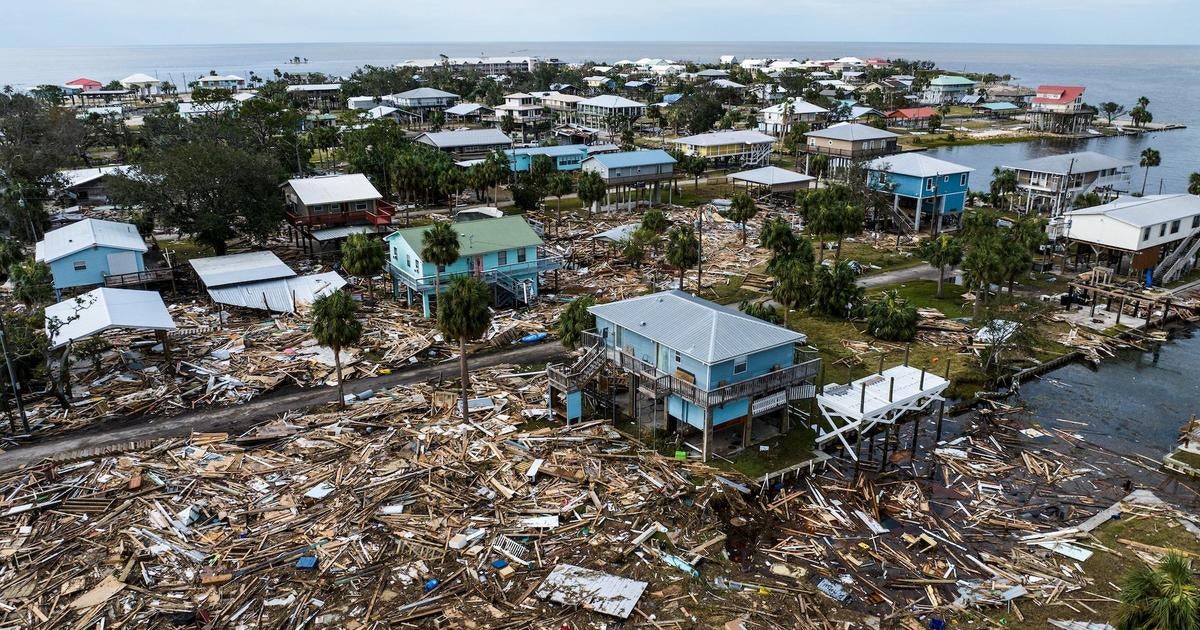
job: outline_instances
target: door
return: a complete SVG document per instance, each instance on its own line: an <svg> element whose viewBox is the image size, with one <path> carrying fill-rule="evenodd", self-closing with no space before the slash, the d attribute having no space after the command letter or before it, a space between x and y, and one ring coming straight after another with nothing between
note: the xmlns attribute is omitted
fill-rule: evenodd
<svg viewBox="0 0 1200 630"><path fill-rule="evenodd" d="M134 252L121 252L107 255L108 271L108 275L119 275L139 272L137 259L138 253Z"/></svg>
<svg viewBox="0 0 1200 630"><path fill-rule="evenodd" d="M484 264L482 256L475 256L473 260L473 269L474 273L477 277L482 276Z"/></svg>

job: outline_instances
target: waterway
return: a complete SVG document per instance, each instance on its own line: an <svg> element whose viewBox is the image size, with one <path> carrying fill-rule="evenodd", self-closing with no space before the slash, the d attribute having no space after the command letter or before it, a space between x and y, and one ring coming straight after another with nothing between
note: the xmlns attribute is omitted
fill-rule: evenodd
<svg viewBox="0 0 1200 630"><path fill-rule="evenodd" d="M1017 399L1011 402L1023 404L1033 420L1045 425L1084 435L1087 439L1121 452L1135 452L1156 459L1173 449L1180 429L1192 414L1200 415L1200 333L1193 328L1175 331L1172 339L1155 350L1121 350L1117 358L1106 360L1097 368L1083 363L1070 364L1022 385Z"/></svg>

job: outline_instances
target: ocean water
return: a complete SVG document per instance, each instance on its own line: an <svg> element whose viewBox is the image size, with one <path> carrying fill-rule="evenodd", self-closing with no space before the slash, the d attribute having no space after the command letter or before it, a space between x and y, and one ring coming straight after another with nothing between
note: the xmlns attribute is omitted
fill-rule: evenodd
<svg viewBox="0 0 1200 630"><path fill-rule="evenodd" d="M211 70L247 76L251 71L270 78L274 69L316 71L334 75L348 74L363 64L386 65L413 58L480 55L534 55L578 62L590 60L608 62L646 57L713 62L723 55L781 58L833 58L845 56L928 59L949 70L1010 74L1023 84L1057 83L1087 86L1086 101L1094 104L1110 100L1130 105L1141 96L1149 97L1155 121L1183 123L1190 128L1134 138L1095 139L1078 142L1048 142L1013 145L986 145L941 149L930 154L977 168L971 187L985 190L993 167L1011 161L1085 148L1135 160L1142 149L1150 145L1161 152L1164 165L1151 171L1146 192L1183 192L1188 174L1200 169L1196 151L1200 141L1200 46L1141 46L791 42L460 42L452 43L329 43L29 48L0 48L0 84L20 89L46 83L60 84L82 75L106 82L140 71L182 85ZM286 61L296 56L309 59L306 65L292 66ZM1134 179L1140 189L1141 173Z"/></svg>

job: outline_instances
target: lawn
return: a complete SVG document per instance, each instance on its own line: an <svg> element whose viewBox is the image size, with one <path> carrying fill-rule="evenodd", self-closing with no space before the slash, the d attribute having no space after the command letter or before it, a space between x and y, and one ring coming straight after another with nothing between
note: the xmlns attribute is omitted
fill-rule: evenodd
<svg viewBox="0 0 1200 630"><path fill-rule="evenodd" d="M904 250L898 252L894 249L885 247L877 248L869 240L843 240L840 260L855 261L864 266L867 274L919 266L922 262L918 256ZM880 268L878 269L871 268L872 265Z"/></svg>
<svg viewBox="0 0 1200 630"><path fill-rule="evenodd" d="M718 468L738 471L754 479L769 473L790 467L812 458L815 446L816 433L804 423L802 418L793 417L789 432L785 435L778 436L744 450L733 457L731 461L717 457L713 458L711 463ZM760 446L766 446L768 450L764 451L760 450Z"/></svg>
<svg viewBox="0 0 1200 630"><path fill-rule="evenodd" d="M215 254L212 248L206 245L200 244L188 239L181 239L172 241L160 241L160 245L163 250L171 252L172 261L176 266L181 265L194 258L200 258L213 256Z"/></svg>
<svg viewBox="0 0 1200 630"><path fill-rule="evenodd" d="M965 287L947 282L943 282L943 298L937 298L937 280L914 280L901 284L880 286L872 289L868 295L875 295L887 290L896 290L911 303L919 308L934 308L951 318L969 317L972 313L971 305L963 302L962 295L967 292Z"/></svg>

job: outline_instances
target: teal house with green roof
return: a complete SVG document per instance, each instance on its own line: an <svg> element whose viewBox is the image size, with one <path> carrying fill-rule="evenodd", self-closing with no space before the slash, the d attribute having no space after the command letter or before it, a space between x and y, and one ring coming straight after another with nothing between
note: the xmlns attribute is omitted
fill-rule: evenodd
<svg viewBox="0 0 1200 630"><path fill-rule="evenodd" d="M458 235L460 256L453 264L440 266L426 262L421 257L426 226L398 230L385 238L389 249L389 272L392 277L394 297L399 298L403 290L410 305L419 300L425 317L429 317L436 307L436 298L434 294L435 276L440 276L440 286L444 289L452 278L463 276L477 277L493 288L494 304L503 307L528 305L538 296L540 288L540 274L560 267L559 258L547 255L540 249L544 242L522 215L457 222L452 224Z"/></svg>

